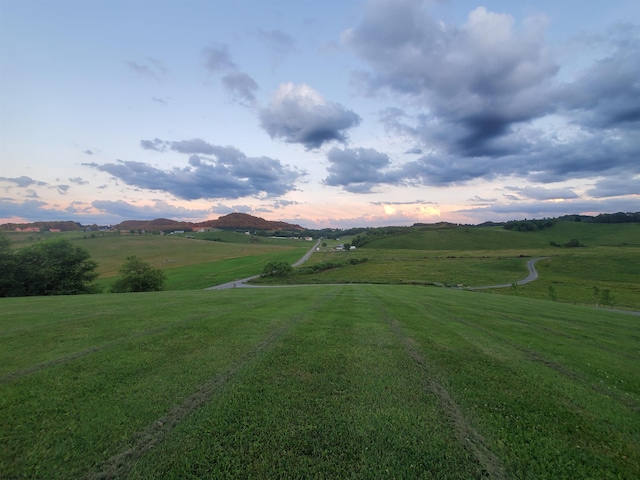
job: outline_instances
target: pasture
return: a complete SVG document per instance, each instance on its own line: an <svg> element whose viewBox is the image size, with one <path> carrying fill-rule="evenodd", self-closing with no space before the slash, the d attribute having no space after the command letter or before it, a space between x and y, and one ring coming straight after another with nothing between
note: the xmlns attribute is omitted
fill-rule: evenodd
<svg viewBox="0 0 640 480"><path fill-rule="evenodd" d="M4 298L0 312L0 477L57 478L465 478L637 478L640 474L640 328L637 316L554 302L417 286L353 285L56 297Z"/></svg>
<svg viewBox="0 0 640 480"><path fill-rule="evenodd" d="M549 257L535 265L541 277L534 282L520 286L516 290L509 288L486 290L485 293L526 297L551 300L550 287L556 301L595 306L594 287L611 291L614 308L640 311L640 226L636 224L601 224L570 222L559 222L551 228L535 232L507 231L500 227L466 227L446 228L418 227L408 232L378 239L355 251L343 252L333 250L334 245L340 242L328 242L327 247L311 257L309 264L327 262L346 263L343 267L309 275L301 275L279 282L284 283L373 283L443 285L463 288L516 282L527 276L526 262L533 257ZM575 239L585 246L576 248L562 248L551 246L551 242L563 244ZM346 264L351 259L368 258L367 262L352 265Z"/></svg>
<svg viewBox="0 0 640 480"><path fill-rule="evenodd" d="M594 307L593 286L612 290L615 308L640 310L638 225L599 225L562 222L549 230L523 233L493 228L417 228L349 252L332 252L333 241L311 257L310 264L333 261L344 265L318 273L274 280L280 283L315 283L324 285L202 291L204 287L259 273L268 261L295 262L311 243L227 235L223 242L166 236L134 235L96 237L68 234L100 263L101 282L108 286L125 257L135 254L167 273L169 292L0 299L0 478L532 478L640 478L640 316ZM537 263L540 279L517 288L467 291L463 287L513 282L526 277L526 261L532 257L550 257ZM575 237L584 248L556 248L550 242L565 243ZM431 285L457 285L453 288L436 288ZM549 285L558 297L551 301ZM367 257L365 263L347 261Z"/></svg>

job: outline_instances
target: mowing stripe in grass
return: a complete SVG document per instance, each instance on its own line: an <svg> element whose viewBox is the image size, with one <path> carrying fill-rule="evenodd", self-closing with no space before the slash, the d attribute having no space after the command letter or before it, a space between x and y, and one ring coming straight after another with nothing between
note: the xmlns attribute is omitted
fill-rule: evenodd
<svg viewBox="0 0 640 480"><path fill-rule="evenodd" d="M391 316L383 305L379 303L382 318L387 323L398 340L404 347L406 352L415 362L424 373L426 377L428 390L436 395L444 410L454 423L457 436L466 448L471 452L483 469L483 473L491 478L498 479L506 478L505 468L499 458L489 449L484 438L471 424L466 418L447 390L436 378L432 373L432 368L424 357L415 347L414 341L403 333L402 328L398 320Z"/></svg>
<svg viewBox="0 0 640 480"><path fill-rule="evenodd" d="M133 435L137 440L132 447L111 457L105 461L99 473L89 473L86 477L92 479L117 478L127 473L136 461L140 457L163 440L179 423L190 415L196 410L208 403L220 390L240 372L287 334L291 327L303 318L301 313L290 317L286 323L276 330L271 332L259 343L226 370L213 377L210 381L200 386L197 391L180 404L175 406L164 416L148 425L145 429ZM322 303L329 301L331 297L322 298Z"/></svg>
<svg viewBox="0 0 640 480"><path fill-rule="evenodd" d="M98 346L94 346L74 353L12 372L6 374L0 377L0 384L5 383L30 374L52 367L79 359L87 355L103 351L120 345L127 342L140 338L153 335L168 330L195 320L200 318L200 316L189 316L183 319L163 326L145 330L140 332L113 340ZM264 299L258 302L254 302L245 304L245 308L254 308L268 303L270 299ZM224 309L220 309L216 310L216 315L222 315L237 310L237 306L231 306Z"/></svg>
<svg viewBox="0 0 640 480"><path fill-rule="evenodd" d="M280 338L299 317L294 317L285 325L269 335L253 349L245 354L239 361L227 370L222 372L203 385L192 395L181 404L174 407L164 416L149 425L142 431L135 434L137 440L133 447L111 457L104 463L100 472L87 476L91 478L115 478L125 474L135 460L157 444L182 420L198 408L205 404L230 380L255 357L265 350L275 341Z"/></svg>
<svg viewBox="0 0 640 480"><path fill-rule="evenodd" d="M624 394L590 381L586 376L575 371L569 367L555 361L551 360L539 352L530 349L509 340L504 336L475 324L464 320L458 317L449 317L453 321L462 324L470 328L475 329L496 340L503 343L524 354L526 358L534 362L542 365L560 374L570 380L579 382L590 387L595 392L620 402L628 408L636 413L640 413L640 404L639 404ZM527 325L522 320L518 320L512 317L503 316L503 317ZM574 338L570 335L557 333L557 335L569 338Z"/></svg>

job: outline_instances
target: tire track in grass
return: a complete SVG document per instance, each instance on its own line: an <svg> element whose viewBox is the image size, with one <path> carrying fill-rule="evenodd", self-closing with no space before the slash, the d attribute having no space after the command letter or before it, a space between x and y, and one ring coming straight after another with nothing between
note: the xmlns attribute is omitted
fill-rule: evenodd
<svg viewBox="0 0 640 480"><path fill-rule="evenodd" d="M129 336L121 337L98 346L94 346L71 354L18 370L17 371L8 373L0 377L0 384L9 382L27 375L35 373L59 365L71 362L91 354L100 352L123 344L136 339L156 334L187 323L202 317L202 315L191 316L179 321L139 332ZM225 314L236 309L231 307L226 309L216 311L217 315ZM264 300L246 306L248 308L265 304L270 300Z"/></svg>
<svg viewBox="0 0 640 480"><path fill-rule="evenodd" d="M432 367L416 347L415 341L404 334L400 324L389 312L377 298L382 318L389 326L396 338L404 347L406 352L426 375L427 383L426 388L436 396L447 415L454 423L456 435L462 443L471 453L480 465L482 469L482 473L492 479L506 479L507 477L504 466L498 457L490 450L484 437L472 426L446 388L437 380Z"/></svg>
<svg viewBox="0 0 640 480"><path fill-rule="evenodd" d="M591 382L584 374L577 372L569 367L549 359L539 352L532 350L505 338L505 337L480 326L466 321L457 317L451 317L452 321L478 330L490 337L501 342L522 353L529 360L552 370L558 373L569 380L579 382L590 387L594 392L619 402L635 413L640 413L640 405L632 399L627 397L623 392L618 392L599 384ZM575 338L568 335L565 335L570 338ZM603 349L606 351L612 351L609 349Z"/></svg>
<svg viewBox="0 0 640 480"><path fill-rule="evenodd" d="M145 429L134 434L135 443L132 447L109 458L103 463L99 472L86 474L85 478L91 480L120 478L125 476L136 461L148 451L160 443L166 436L172 432L179 423L208 402L219 393L226 384L284 337L292 327L304 318L304 313L291 316L285 324L270 333L259 343L240 357L238 361L226 370L216 375L208 382L202 385L189 397L182 403L173 407L167 414L148 425ZM309 309L316 310L319 304L331 301L336 296L337 291L331 295L327 295Z"/></svg>

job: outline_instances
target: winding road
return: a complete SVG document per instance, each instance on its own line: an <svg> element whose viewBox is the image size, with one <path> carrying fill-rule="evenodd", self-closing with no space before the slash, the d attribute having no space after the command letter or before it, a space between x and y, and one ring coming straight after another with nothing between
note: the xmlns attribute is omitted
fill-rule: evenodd
<svg viewBox="0 0 640 480"><path fill-rule="evenodd" d="M204 290L221 290L226 289L243 287L247 287L246 282L260 277L262 275L258 274L242 279L236 280L222 284L206 288ZM321 242L320 238L305 254L305 255L296 262L292 264L292 267L296 267L301 265L307 261L313 253L319 246Z"/></svg>
<svg viewBox="0 0 640 480"><path fill-rule="evenodd" d="M249 281L260 277L259 274L206 288L205 290L220 290L234 288L267 288L280 287L303 286L315 286L324 284L283 285L278 286L246 285ZM529 274L525 279L523 279L514 283L518 285L522 285L533 281L538 278L538 274L535 268L535 263L541 260L547 259L550 257L539 257L529 260L527 263ZM320 245L322 239L320 239L296 262L292 264L293 268L299 266L305 263ZM471 287L463 287L467 290L475 290L512 287L513 283L503 284L487 286ZM355 285L351 283L350 285Z"/></svg>
<svg viewBox="0 0 640 480"><path fill-rule="evenodd" d="M535 263L541 260L547 259L550 257L540 257L529 260L527 263L527 267L530 274L526 278L516 282L513 282L517 285L521 285L529 283L537 279L538 275L537 271L535 268ZM503 288L512 287L513 283L506 284L501 284L488 286L470 287L465 287L465 289L470 290L476 290L498 288Z"/></svg>

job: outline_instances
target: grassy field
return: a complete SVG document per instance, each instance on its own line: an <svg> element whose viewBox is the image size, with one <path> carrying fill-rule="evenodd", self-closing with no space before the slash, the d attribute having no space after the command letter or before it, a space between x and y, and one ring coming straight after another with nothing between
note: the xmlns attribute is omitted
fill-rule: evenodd
<svg viewBox="0 0 640 480"><path fill-rule="evenodd" d="M132 294L0 299L0 478L487 478L639 478L640 472L640 324L638 316L549 301L407 285L353 285L214 291L181 291Z"/></svg>
<svg viewBox="0 0 640 480"><path fill-rule="evenodd" d="M106 234L102 236L98 233L94 236L81 232L67 232L60 234L9 234L9 238L17 248L33 243L39 235L44 239L53 238L65 238L88 250L92 259L98 263L99 278L97 284L107 291L116 278L118 270L129 255L136 255L155 268L163 270L167 277L166 290L202 289L218 284L261 273L265 264L272 261L283 261L294 263L311 247L310 242L265 238L221 231L192 235L204 238L208 235L224 241L208 241L198 238L188 238L184 235L126 235Z"/></svg>
<svg viewBox="0 0 640 480"><path fill-rule="evenodd" d="M470 287L512 283L527 277L526 262L535 257L550 257L536 265L541 277L535 282L512 289L495 289L484 292L505 295L516 295L541 299L551 299L550 287L556 300L560 302L595 305L594 287L610 291L615 309L640 310L640 240L640 227L636 224L601 224L570 222L559 222L551 228L535 232L522 232L508 231L500 227L419 228L405 234L390 236L372 242L363 248L348 252L336 252L332 248L337 242L329 242L327 247L311 257L309 264L328 262L343 263L344 266L309 275L299 275L285 281L291 283L386 283L440 285ZM575 238L585 247L573 248L551 247L550 242L564 244ZM348 264L349 259L368 258L367 262L354 265Z"/></svg>

